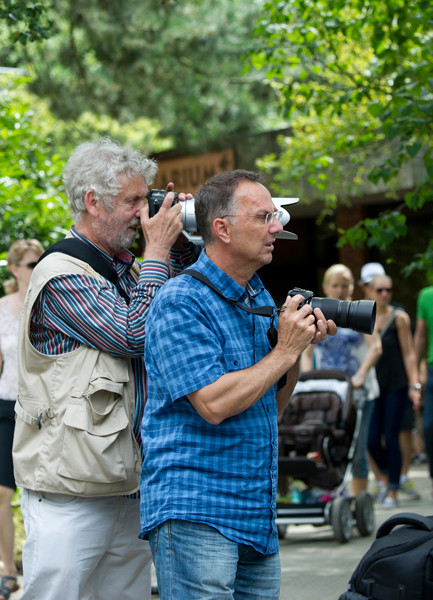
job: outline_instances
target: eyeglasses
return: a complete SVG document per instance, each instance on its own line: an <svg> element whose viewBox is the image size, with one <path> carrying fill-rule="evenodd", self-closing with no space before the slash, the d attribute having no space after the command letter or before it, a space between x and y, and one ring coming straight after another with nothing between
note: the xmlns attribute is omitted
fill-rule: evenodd
<svg viewBox="0 0 433 600"><path fill-rule="evenodd" d="M384 292L389 293L393 292L392 291L392 288L377 288L373 290L380 294Z"/></svg>
<svg viewBox="0 0 433 600"><path fill-rule="evenodd" d="M18 265L19 266L23 266L29 269L34 269L36 267L37 263L38 262L28 262L30 263L26 263Z"/></svg>
<svg viewBox="0 0 433 600"><path fill-rule="evenodd" d="M275 217L278 221L282 221L283 213L280 209L274 212L270 212L263 215L253 215L231 214L227 214L222 216L221 218L233 217L237 217L239 216L250 219L254 219L262 221L264 224L268 225L272 224Z"/></svg>

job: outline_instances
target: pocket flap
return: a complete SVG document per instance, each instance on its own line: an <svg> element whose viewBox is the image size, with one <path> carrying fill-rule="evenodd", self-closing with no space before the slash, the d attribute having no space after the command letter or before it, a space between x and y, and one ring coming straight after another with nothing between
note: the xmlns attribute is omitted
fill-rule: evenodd
<svg viewBox="0 0 433 600"><path fill-rule="evenodd" d="M91 381L87 390L86 395L92 395L105 390L111 392L115 395L120 397L122 395L124 387L123 382L119 381L115 381L102 377L98 377Z"/></svg>
<svg viewBox="0 0 433 600"><path fill-rule="evenodd" d="M86 431L90 434L100 436L110 435L125 429L128 425L128 418L122 404L116 403L108 415L96 424L93 421L89 413L86 405L80 404L72 404L67 407L64 417L64 424L70 427L81 430Z"/></svg>

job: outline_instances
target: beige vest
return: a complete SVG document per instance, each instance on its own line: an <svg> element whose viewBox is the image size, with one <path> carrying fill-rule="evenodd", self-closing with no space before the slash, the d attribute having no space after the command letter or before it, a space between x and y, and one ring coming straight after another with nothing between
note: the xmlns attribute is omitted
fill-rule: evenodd
<svg viewBox="0 0 433 600"><path fill-rule="evenodd" d="M83 273L102 280L102 276L97 273L85 262L61 253L53 253L45 258L34 270L24 305L19 332L19 387L16 405L16 423L13 448L14 469L17 485L33 490L87 496L104 496L130 494L138 489L141 464L139 448L133 433L134 401L134 381L130 360L112 357L108 354L83 345L74 351L57 356L47 356L35 350L29 339L29 326L32 307L45 284L54 276L73 273Z"/></svg>

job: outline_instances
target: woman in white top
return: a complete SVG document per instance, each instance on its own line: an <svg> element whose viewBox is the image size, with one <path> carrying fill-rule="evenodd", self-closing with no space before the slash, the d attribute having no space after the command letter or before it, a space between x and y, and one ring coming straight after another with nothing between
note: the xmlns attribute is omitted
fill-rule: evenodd
<svg viewBox="0 0 433 600"><path fill-rule="evenodd" d="M8 267L14 277L4 283L6 295L0 299L0 555L3 562L3 573L0 584L0 600L8 600L10 594L18 589L17 578L17 571L14 559L14 527L11 506L11 500L16 488L13 471L12 452L12 445L15 419L14 410L18 387L18 328L20 316L32 271L38 259L43 252L40 242L34 239L22 239L13 243L7 255Z"/></svg>

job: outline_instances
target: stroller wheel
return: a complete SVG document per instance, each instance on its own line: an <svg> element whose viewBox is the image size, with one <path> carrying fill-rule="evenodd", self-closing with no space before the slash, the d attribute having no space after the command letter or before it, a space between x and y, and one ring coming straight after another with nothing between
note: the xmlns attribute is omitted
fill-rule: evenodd
<svg viewBox="0 0 433 600"><path fill-rule="evenodd" d="M340 496L333 500L331 508L331 522L337 541L341 543L345 543L349 541L352 536L353 519L349 499Z"/></svg>
<svg viewBox="0 0 433 600"><path fill-rule="evenodd" d="M372 499L369 493L363 491L358 494L355 499L355 506L354 513L356 524L361 536L370 536L375 527L375 517L373 503Z"/></svg>

